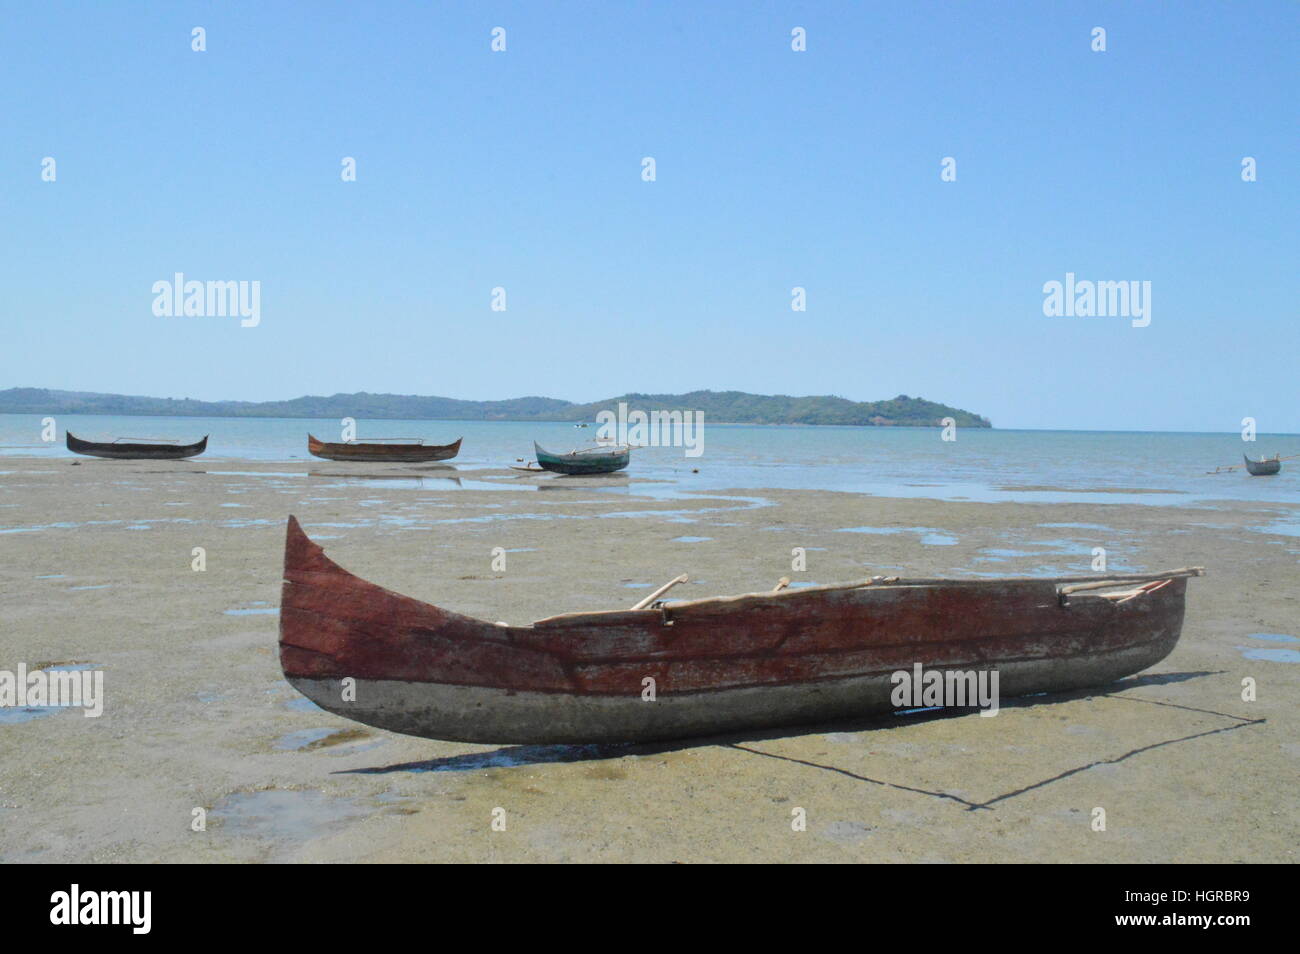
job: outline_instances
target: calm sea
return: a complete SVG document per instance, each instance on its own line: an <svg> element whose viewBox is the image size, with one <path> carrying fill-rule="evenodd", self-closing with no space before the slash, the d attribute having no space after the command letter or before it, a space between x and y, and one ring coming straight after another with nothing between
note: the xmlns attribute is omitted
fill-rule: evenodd
<svg viewBox="0 0 1300 954"><path fill-rule="evenodd" d="M663 489L813 489L950 500L1046 502L1139 503L1149 505L1206 505L1217 499L1288 505L1300 501L1300 460L1283 464L1281 476L1251 478L1241 471L1207 476L1216 465L1240 464L1243 449L1255 456L1300 453L1300 435L1263 435L1249 445L1236 434L959 430L955 442L943 442L939 429L722 425L705 423L702 457L686 458L682 448L654 447L635 450L628 477L651 493L659 481ZM42 443L39 415L0 415L0 458L28 455L71 457L62 442L66 428L88 440L110 440L116 437L171 438L189 443L210 434L209 449L197 462L232 470L238 461L279 461L331 466L306 454L307 431L324 440L340 440L339 420L62 415L57 418L58 442L52 445ZM463 436L462 454L450 465L470 478L473 472L533 459L533 440L554 451L567 451L590 441L597 429L562 423L431 421L360 421L357 438L421 437L430 443L447 443Z"/></svg>

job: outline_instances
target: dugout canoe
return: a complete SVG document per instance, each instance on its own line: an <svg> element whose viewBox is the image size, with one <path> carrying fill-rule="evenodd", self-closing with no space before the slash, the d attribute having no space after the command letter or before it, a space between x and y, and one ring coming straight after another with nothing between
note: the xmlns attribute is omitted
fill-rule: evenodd
<svg viewBox="0 0 1300 954"><path fill-rule="evenodd" d="M567 454L557 454L547 451L534 442L537 465L545 470L567 475L583 475L612 473L626 468L630 461L630 447L626 445L618 445L614 447L598 447L576 450Z"/></svg>
<svg viewBox="0 0 1300 954"><path fill-rule="evenodd" d="M1280 458L1269 459L1265 458L1258 461L1251 460L1248 456L1243 455L1246 468L1249 474L1253 476L1258 476L1275 475L1280 472L1281 464Z"/></svg>
<svg viewBox="0 0 1300 954"><path fill-rule="evenodd" d="M351 442L347 443L322 442L308 433L308 450L313 456L335 461L376 462L407 462L412 463L448 460L457 457L463 438L445 445L426 445L420 442L410 443Z"/></svg>
<svg viewBox="0 0 1300 954"><path fill-rule="evenodd" d="M1203 572L1198 568L1106 578L967 580L882 580L656 604L641 609L567 613L519 627L476 619L384 589L339 567L291 516L287 528L279 642L281 668L290 684L322 708L361 723L406 734L452 741L511 744L642 742L832 721L891 711L891 674L921 664L928 670L998 670L1001 697L1104 685L1161 661L1181 635L1187 579ZM647 677L655 680L655 701L643 701Z"/></svg>
<svg viewBox="0 0 1300 954"><path fill-rule="evenodd" d="M66 432L66 446L68 450L78 454L110 459L178 460L196 456L203 453L206 449L208 438L207 434L198 442L186 445L167 443L146 443L132 442L122 439L112 442L90 442L75 437L71 432Z"/></svg>

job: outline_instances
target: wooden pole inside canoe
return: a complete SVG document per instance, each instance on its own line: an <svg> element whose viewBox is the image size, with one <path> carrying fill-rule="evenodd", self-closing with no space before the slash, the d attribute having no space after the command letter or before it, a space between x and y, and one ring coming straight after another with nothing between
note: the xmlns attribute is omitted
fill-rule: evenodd
<svg viewBox="0 0 1300 954"><path fill-rule="evenodd" d="M1181 577L1204 576L1204 569L1197 567L1179 569L1160 574L1131 574L1114 576L1109 578L1062 587L1059 591L1061 595L1066 595L1076 592L1097 589L1111 588L1128 583L1156 582Z"/></svg>
<svg viewBox="0 0 1300 954"><path fill-rule="evenodd" d="M676 585L687 582L689 577L685 574L682 574L661 586L649 595L631 607L632 610L639 610L644 608L649 605Z"/></svg>

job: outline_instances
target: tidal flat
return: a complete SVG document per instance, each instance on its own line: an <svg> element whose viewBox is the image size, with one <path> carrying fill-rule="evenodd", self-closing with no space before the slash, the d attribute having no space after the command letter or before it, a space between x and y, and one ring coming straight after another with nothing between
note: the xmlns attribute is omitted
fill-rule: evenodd
<svg viewBox="0 0 1300 954"><path fill-rule="evenodd" d="M695 492L686 477L669 493L653 482L538 479L487 468L433 479L395 467L269 463L129 462L8 457L0 481L0 581L7 621L0 633L0 669L90 661L104 670L104 715L85 719L77 709L0 724L0 860L8 862L514 861L1099 862L1293 862L1300 835L1294 779L1300 766L1300 669L1292 642L1300 633L1300 506L1227 500L1156 506L1098 500L1081 503L968 502L745 487ZM787 575L793 584L889 576L974 578L1089 574L1096 547L1123 573L1204 565L1207 576L1190 581L1183 637L1171 655L1148 671L1091 692L1006 700L995 718L935 712L650 746L488 746L432 741L375 730L318 710L282 680L276 646L284 525L291 512L338 563L375 584L473 616L519 624L566 611L624 607L680 572L691 579L672 593L681 599L765 590ZM1256 700L1243 700L1243 680L1254 680ZM792 569L794 549L802 548L807 568Z"/></svg>

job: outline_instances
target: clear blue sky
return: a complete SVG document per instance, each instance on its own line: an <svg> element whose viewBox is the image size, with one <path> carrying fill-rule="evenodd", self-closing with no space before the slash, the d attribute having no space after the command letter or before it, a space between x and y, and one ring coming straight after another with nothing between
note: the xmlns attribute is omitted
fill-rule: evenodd
<svg viewBox="0 0 1300 954"><path fill-rule="evenodd" d="M629 391L675 392L703 388L877 399L907 393L966 407L1009 427L1232 430L1249 414L1264 432L1300 431L1300 5L1294 2L946 3L222 3L6 3L0 33L0 277L4 284L0 384L213 399L269 399L360 390L483 399L538 394L587 401ZM1069 272L1083 279L1152 281L1152 324L1044 317L1042 285ZM198 280L260 280L261 326L242 329L234 319L154 317L151 285L180 271ZM790 311L790 288L807 288L808 312ZM341 157L357 158L358 181L340 181ZM1258 182L1241 181L1241 157L1257 158ZM489 310L492 287L507 288L508 311ZM791 52L790 30L806 27L808 52ZM944 156L957 158L957 182L939 181ZM656 158L658 181L641 181L641 157ZM489 50L494 26L507 29L507 52ZM1107 29L1107 52L1090 50L1092 27ZM193 26L207 29L207 52L190 50ZM44 156L57 159L57 182L40 181Z"/></svg>

